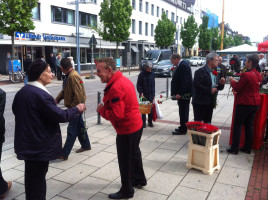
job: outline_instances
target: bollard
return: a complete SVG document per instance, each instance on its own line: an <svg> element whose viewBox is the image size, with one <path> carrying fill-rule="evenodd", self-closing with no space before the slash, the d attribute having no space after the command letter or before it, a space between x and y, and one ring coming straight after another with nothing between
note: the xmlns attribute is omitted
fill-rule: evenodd
<svg viewBox="0 0 268 200"><path fill-rule="evenodd" d="M169 78L167 76L166 83L166 98L168 98L169 88Z"/></svg>
<svg viewBox="0 0 268 200"><path fill-rule="evenodd" d="M100 102L101 104L101 92L98 92L98 100L97 104L98 106ZM100 125L101 123L101 117L99 113L98 112L97 124Z"/></svg>

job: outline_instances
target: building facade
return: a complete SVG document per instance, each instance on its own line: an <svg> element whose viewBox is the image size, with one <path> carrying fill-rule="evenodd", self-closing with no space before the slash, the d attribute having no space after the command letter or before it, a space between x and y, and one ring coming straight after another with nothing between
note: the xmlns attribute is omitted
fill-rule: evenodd
<svg viewBox="0 0 268 200"><path fill-rule="evenodd" d="M64 0L39 0L38 6L32 10L35 29L25 33L15 32L15 59L24 60L27 54L31 54L33 59L42 57L44 55L47 59L52 52L55 55L61 53L63 57L73 56L75 64L77 60L76 49L76 32L75 5L70 4L70 1ZM158 21L161 17L162 13L165 12L170 20L173 21L177 28L177 32L174 39L174 44L170 47L176 52L182 53L183 49L180 37L180 30L182 25L189 15L194 14L186 5L187 4L180 0L129 0L133 8L131 19L132 25L130 29L130 35L128 40L121 43L119 47L121 58L121 65L126 66L137 66L148 49L158 49L154 41L154 31ZM94 31L88 25L95 26L99 23L99 18L98 14L100 10L100 6L103 0L93 0L92 3L84 4L79 4L79 14L80 18L79 22L80 42L80 56L81 70L89 68L94 62L94 59L100 57L111 57L115 58L116 50L116 44L111 42L105 41ZM0 34L0 73L8 74L8 62L11 57L11 37L6 35ZM97 43L93 50L90 48L89 41L94 33ZM199 25L202 19L195 16L196 20Z"/></svg>

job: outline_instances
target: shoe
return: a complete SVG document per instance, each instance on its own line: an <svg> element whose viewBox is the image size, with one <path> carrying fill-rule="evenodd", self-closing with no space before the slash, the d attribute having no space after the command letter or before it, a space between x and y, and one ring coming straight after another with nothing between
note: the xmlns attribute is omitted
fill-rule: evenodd
<svg viewBox="0 0 268 200"><path fill-rule="evenodd" d="M6 196L8 192L11 188L12 187L12 183L13 182L9 181L6 183L8 184L8 188L6 192L0 196L0 199L4 199Z"/></svg>
<svg viewBox="0 0 268 200"><path fill-rule="evenodd" d="M76 149L76 153L80 153L86 151L91 150L91 146L87 147L89 148L81 148L77 150Z"/></svg>
<svg viewBox="0 0 268 200"><path fill-rule="evenodd" d="M185 133L179 131L175 131L171 133L174 135L186 135L186 131Z"/></svg>
<svg viewBox="0 0 268 200"><path fill-rule="evenodd" d="M146 124L143 124L143 128L146 128Z"/></svg>
<svg viewBox="0 0 268 200"><path fill-rule="evenodd" d="M59 159L64 160L64 161L68 160L68 157L60 156Z"/></svg>
<svg viewBox="0 0 268 200"><path fill-rule="evenodd" d="M125 199L132 198L134 195L134 193L130 194L125 194L120 191L116 192L118 193L113 193L108 195L109 198L112 199Z"/></svg>
<svg viewBox="0 0 268 200"><path fill-rule="evenodd" d="M149 123L149 127L154 127L153 123Z"/></svg>
<svg viewBox="0 0 268 200"><path fill-rule="evenodd" d="M234 154L237 155L238 154L238 150L234 150L230 148L228 148L226 149L228 153Z"/></svg>
<svg viewBox="0 0 268 200"><path fill-rule="evenodd" d="M143 187L147 185L147 182L142 182L144 183L133 183L132 186L135 187L139 187L137 188Z"/></svg>
<svg viewBox="0 0 268 200"><path fill-rule="evenodd" d="M247 149L243 147L244 148L240 148L240 151L248 154L251 154L251 150Z"/></svg>

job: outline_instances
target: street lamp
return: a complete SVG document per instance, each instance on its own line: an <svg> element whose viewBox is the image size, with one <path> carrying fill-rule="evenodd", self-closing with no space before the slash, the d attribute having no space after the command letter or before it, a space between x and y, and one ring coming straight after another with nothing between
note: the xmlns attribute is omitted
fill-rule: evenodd
<svg viewBox="0 0 268 200"><path fill-rule="evenodd" d="M79 75L80 73L80 68L81 70L80 65L80 41L79 24L80 20L79 17L80 19L79 12L79 5L80 3L83 4L93 3L92 0L74 0L76 1L67 2L68 5L74 5L76 6L75 11L75 17L76 21L75 19L76 27L76 38L77 54L77 68Z"/></svg>

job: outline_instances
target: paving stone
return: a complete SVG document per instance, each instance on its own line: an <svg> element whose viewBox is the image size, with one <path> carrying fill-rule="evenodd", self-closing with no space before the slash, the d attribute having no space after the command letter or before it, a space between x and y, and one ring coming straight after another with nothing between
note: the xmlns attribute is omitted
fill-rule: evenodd
<svg viewBox="0 0 268 200"><path fill-rule="evenodd" d="M84 155L90 157L94 156L95 155L100 152L109 147L109 145L99 144L101 143L96 142L94 143L92 143L91 146L92 149L89 151L87 151L79 153L80 155Z"/></svg>
<svg viewBox="0 0 268 200"><path fill-rule="evenodd" d="M11 189L7 194L6 198L3 200L15 200L13 199L20 200L25 200L25 198L20 198L20 196L24 193L25 189L24 190L24 185L14 182L12 182L12 187Z"/></svg>
<svg viewBox="0 0 268 200"><path fill-rule="evenodd" d="M243 169L251 170L253 162L254 157L250 156L252 155L244 154L240 154L240 153L237 155L232 155L230 154L227 159L225 163L225 166L230 167L236 168Z"/></svg>
<svg viewBox="0 0 268 200"><path fill-rule="evenodd" d="M153 135L146 140L150 140L151 141L163 143L164 142L173 136L171 134L166 132L161 132L161 131Z"/></svg>
<svg viewBox="0 0 268 200"><path fill-rule="evenodd" d="M73 184L74 184L83 179L87 176L89 175L98 169L99 168L91 166L84 164L78 164L73 167L54 177L52 178L66 183Z"/></svg>
<svg viewBox="0 0 268 200"><path fill-rule="evenodd" d="M112 153L117 154L117 151L116 144L114 144L108 147L109 148L104 149L105 152L109 152Z"/></svg>
<svg viewBox="0 0 268 200"><path fill-rule="evenodd" d="M247 187L249 181L250 173L252 171L248 170L235 168L224 166L222 169L220 174L217 180L217 183L221 183L230 185L243 187Z"/></svg>
<svg viewBox="0 0 268 200"><path fill-rule="evenodd" d="M176 152L176 151L167 150L163 149L157 149L155 150L147 156L145 158L148 160L152 160L160 162L164 162L164 163L168 161Z"/></svg>
<svg viewBox="0 0 268 200"><path fill-rule="evenodd" d="M180 149L179 152L174 155L174 157L178 158L182 158L183 159L188 160L188 147L189 143L187 143L187 144L183 146L184 147Z"/></svg>
<svg viewBox="0 0 268 200"><path fill-rule="evenodd" d="M158 147L164 149L177 151L181 149L185 144L185 141L181 140L182 141L177 141L172 138L174 137L172 137L161 145ZM175 135L174 138L176 138Z"/></svg>
<svg viewBox="0 0 268 200"><path fill-rule="evenodd" d="M96 132L91 135L92 136L98 138L104 138L111 135L114 135L111 130L103 129L101 130Z"/></svg>
<svg viewBox="0 0 268 200"><path fill-rule="evenodd" d="M202 171L193 169L192 168L186 176L185 176L180 184L180 186L182 186L195 189L209 192L214 184L218 175L218 174L214 172L212 175L207 175L202 173Z"/></svg>
<svg viewBox="0 0 268 200"><path fill-rule="evenodd" d="M206 200L207 197L209 193L204 191L194 189L180 186L179 185L169 197L168 200L198 200Z"/></svg>
<svg viewBox="0 0 268 200"><path fill-rule="evenodd" d="M185 176L188 172L189 170L186 166L187 160L182 159L180 158L176 158L174 157L170 159L160 170L161 172L172 173L172 174Z"/></svg>
<svg viewBox="0 0 268 200"><path fill-rule="evenodd" d="M8 170L24 163L24 161L20 160L19 160L15 157L11 157L2 161L1 162L1 171L4 172L7 170Z"/></svg>
<svg viewBox="0 0 268 200"><path fill-rule="evenodd" d="M90 175L93 177L99 178L105 180L112 181L116 179L116 178L120 176L118 163L114 162L111 162L108 164L96 171L92 174Z"/></svg>
<svg viewBox="0 0 268 200"><path fill-rule="evenodd" d="M241 187L237 187L235 186L218 183L216 183L212 189L207 199L208 200L244 200L246 195L246 190L248 189Z"/></svg>
<svg viewBox="0 0 268 200"><path fill-rule="evenodd" d="M101 167L102 167L116 158L117 158L117 154L105 152L101 152L97 154L82 162L85 164L95 166L100 168Z"/></svg>
<svg viewBox="0 0 268 200"><path fill-rule="evenodd" d="M16 155L13 148L9 149L5 151L2 150L1 161L5 160L12 157L16 157Z"/></svg>
<svg viewBox="0 0 268 200"><path fill-rule="evenodd" d="M47 181L47 193L46 195L47 199L50 199L70 187L72 185L65 183L55 180L51 179Z"/></svg>
<svg viewBox="0 0 268 200"><path fill-rule="evenodd" d="M153 141L145 140L146 141L142 141L140 144L140 148L142 152L146 152L151 153L153 151L163 143Z"/></svg>
<svg viewBox="0 0 268 200"><path fill-rule="evenodd" d="M115 144L116 142L116 135L114 134L115 135L111 135L105 138L98 140L98 143L102 144L111 145Z"/></svg>
<svg viewBox="0 0 268 200"><path fill-rule="evenodd" d="M80 154L76 154L77 153L73 154L70 154L68 160L65 161L61 160L55 160L50 162L50 166L56 168L66 170L76 165L81 162L82 162L88 158L87 156L84 156Z"/></svg>
<svg viewBox="0 0 268 200"><path fill-rule="evenodd" d="M52 200L70 200L59 196L56 196L51 199Z"/></svg>
<svg viewBox="0 0 268 200"><path fill-rule="evenodd" d="M87 177L69 188L60 194L60 196L70 199L75 200L84 200L88 199L92 197L109 184L111 182L103 180L88 176L89 177Z"/></svg>
<svg viewBox="0 0 268 200"><path fill-rule="evenodd" d="M181 180L182 180L183 176L175 175L167 173L161 172L156 172L149 180L147 183L147 186L143 189L149 191L166 195L170 195L172 192L177 186Z"/></svg>
<svg viewBox="0 0 268 200"><path fill-rule="evenodd" d="M138 189L140 190L137 190L134 194L133 200L166 200L168 196L152 192L143 190Z"/></svg>
<svg viewBox="0 0 268 200"><path fill-rule="evenodd" d="M107 194L118 192L122 185L121 184L121 177L116 178L113 182L110 182L112 183L106 186L106 187L101 190L101 192L105 194L107 196L109 195Z"/></svg>
<svg viewBox="0 0 268 200"><path fill-rule="evenodd" d="M151 160L143 159L143 166L146 178L148 179L160 169L164 164L164 162L160 162Z"/></svg>
<svg viewBox="0 0 268 200"><path fill-rule="evenodd" d="M19 178L24 177L24 172L19 171L14 169L9 169L11 170L8 170L2 173L3 178L7 181L13 181Z"/></svg>
<svg viewBox="0 0 268 200"><path fill-rule="evenodd" d="M108 195L106 194L101 193L97 193L96 195L89 199L92 200L109 200Z"/></svg>

